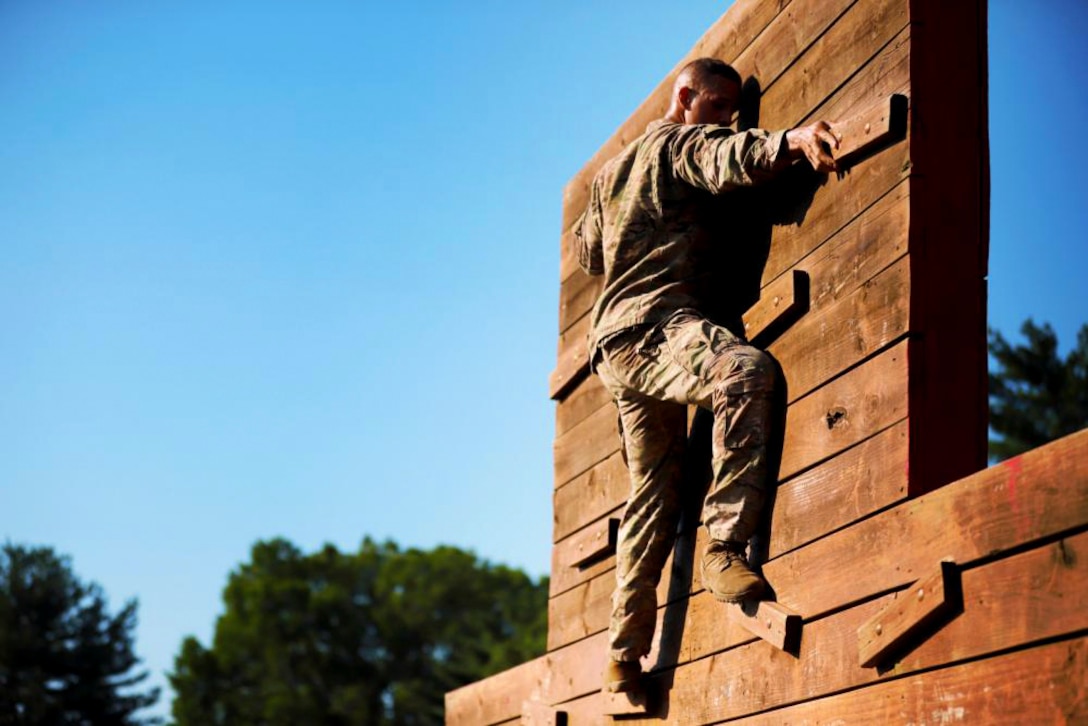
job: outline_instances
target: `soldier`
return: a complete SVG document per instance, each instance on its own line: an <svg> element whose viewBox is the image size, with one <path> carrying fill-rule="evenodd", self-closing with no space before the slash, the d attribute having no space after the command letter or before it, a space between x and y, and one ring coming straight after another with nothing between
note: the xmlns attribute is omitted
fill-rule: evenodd
<svg viewBox="0 0 1088 726"><path fill-rule="evenodd" d="M669 112L597 172L585 213L576 226L580 266L591 275L604 275L603 290L593 309L589 346L592 366L617 404L632 488L620 528L610 630L610 661L604 675L606 691L636 690L641 678L640 658L650 651L657 610L656 588L678 526L680 477L686 436L686 404L696 404L713 412L712 480L701 514L711 540L701 560L702 585L716 598L729 603L760 595L766 583L750 568L744 553L761 514L766 483L765 447L775 375L770 358L730 330L707 319L706 270L701 264L712 241L699 220L712 196L759 182L803 158L820 173L837 168L827 148L839 146L826 122L775 133L757 129L736 133L729 128L741 94L741 77L731 66L715 58L700 58L686 65L675 80Z"/></svg>

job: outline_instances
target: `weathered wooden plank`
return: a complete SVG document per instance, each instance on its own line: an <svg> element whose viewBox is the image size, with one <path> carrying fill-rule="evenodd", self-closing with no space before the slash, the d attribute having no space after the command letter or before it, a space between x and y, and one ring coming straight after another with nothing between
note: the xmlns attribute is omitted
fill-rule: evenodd
<svg viewBox="0 0 1088 726"><path fill-rule="evenodd" d="M772 227L770 252L763 272L762 284L767 284L817 247L861 212L869 207L910 174L909 144L900 143L880 152L838 175L829 176L816 191L811 201L793 212L792 217L803 220L803 224L778 224ZM909 35L905 32L900 34L804 122L850 117L871 103L873 99L909 91Z"/></svg>
<svg viewBox="0 0 1088 726"><path fill-rule="evenodd" d="M615 453L555 491L553 495L553 541L562 540L585 525L622 507L625 502L630 487L629 474L620 452Z"/></svg>
<svg viewBox="0 0 1088 726"><path fill-rule="evenodd" d="M809 617L867 594L903 586L925 574L933 562L949 558L964 566L1020 543L1028 543L1088 524L1088 430L1084 430L893 508L766 564L764 570L782 604ZM863 563L852 567L844 566L862 551ZM886 543L910 543L910 547L887 547Z"/></svg>
<svg viewBox="0 0 1088 726"><path fill-rule="evenodd" d="M1083 631L1088 625L1088 561L1082 556L1088 549L1088 534L1083 533L1062 541L989 563L963 573L964 611L884 674L857 664L855 630L896 598L892 593L807 624L796 659L761 641L750 642L651 676L647 687L667 693L667 700L649 720L634 719L633 723L705 724L775 709L893 677L965 661ZM576 724L579 716L600 707L590 698L564 704ZM1007 541L1004 548L1015 547L1015 541ZM661 681L668 679L667 690Z"/></svg>
<svg viewBox="0 0 1088 726"><path fill-rule="evenodd" d="M520 716L523 703L528 700L545 701L538 696L544 691L544 684L552 678L550 664L545 656L533 660L445 694L445 726L482 726L501 723Z"/></svg>
<svg viewBox="0 0 1088 726"><path fill-rule="evenodd" d="M772 601L761 601L757 603L741 605L730 605L726 607L729 618L753 634L782 651L794 652L801 638L802 619L800 615L789 610Z"/></svg>
<svg viewBox="0 0 1088 726"><path fill-rule="evenodd" d="M938 523L949 519L943 499L933 498L944 491L899 506L769 561L763 569L781 604L810 618L856 599L904 585L918 578L932 563L947 557L966 563L989 553L988 549L969 550L967 536L946 532L945 539L932 537L931 528L949 526L917 521L911 511L916 507L936 512L929 517ZM549 602L550 623L564 623L548 641L553 649L572 641L607 629L614 575L611 567L602 566L590 579ZM686 604L686 622L678 652L681 659L697 658L713 649L721 636L715 628L705 632L695 624L721 610L716 602L701 592ZM954 486L970 488L971 510L979 521L986 521L986 511L1007 520L1009 502L987 500L987 488L1009 471L1022 471L1025 464L1015 459L1013 464L994 467ZM1079 514L1063 510L1052 530L1042 525L1040 537L1075 527L1078 521L1088 522L1088 464L1066 464L1056 471L1073 482L1068 494L1074 501L1080 485ZM699 592L702 584L683 567L678 571L669 563L657 592L662 605L677 588L670 578L678 576L689 578L678 589ZM1024 516L1046 516L1060 504L1045 499L1059 493L1032 491L1023 507ZM1088 431L1061 441L1053 457L1082 457L1088 463ZM998 530L990 547L995 552L1009 546L1002 538L1015 542L1020 532L1028 531L1023 524L1006 522L1004 530ZM1037 486L1051 481L1044 459L1030 454L1027 480ZM915 538L926 541L928 549L913 547L907 552L883 546L883 542L912 542ZM696 559L706 546L706 530L700 527L694 549ZM1013 474L1012 487L1016 492L1021 476ZM890 435L902 438L902 423ZM975 484L976 477L984 477L984 484ZM878 455L883 443L870 452ZM813 571L822 573L820 578L812 578ZM870 556L879 560L876 564L867 561ZM901 459L894 466L904 466Z"/></svg>
<svg viewBox="0 0 1088 726"><path fill-rule="evenodd" d="M905 419L819 466L810 469L781 484L776 495L768 545L768 556L772 559L902 500L907 496L907 424Z"/></svg>
<svg viewBox="0 0 1088 726"><path fill-rule="evenodd" d="M844 169L854 160L876 147L903 136L906 131L907 97L903 95L892 95L869 108L845 120L833 124L831 129L839 144L833 152L840 169Z"/></svg>
<svg viewBox="0 0 1088 726"><path fill-rule="evenodd" d="M787 411L784 450L780 467L781 476L788 477L864 440L906 418L907 366L907 341L903 341L790 406ZM583 471L594 463L591 459L612 454L603 450L609 441L615 441L614 451L618 446L614 410L607 406L556 441L557 481L561 472ZM613 566L610 557L585 568L571 569L578 556L564 539L553 546L551 592L553 597L606 572ZM559 455L561 443L574 451L564 449L562 461Z"/></svg>
<svg viewBox="0 0 1088 726"><path fill-rule="evenodd" d="M664 115L669 103L672 86L679 71L686 63L697 57L712 56L727 59L736 58L788 4L790 0L738 0L700 39L692 49L656 87L647 98L602 146L564 188L563 216L562 229L567 231L584 210L591 181L601 165L614 156L628 143L641 134L650 122Z"/></svg>
<svg viewBox="0 0 1088 726"><path fill-rule="evenodd" d="M915 207L911 224L912 278L917 286L911 300L911 329L926 331L912 355L912 368L920 373L912 383L911 400L916 409L927 413L911 422L911 492L927 491L985 465L988 433L987 347L986 343L987 243L989 213L986 84L986 3L982 0L943 3L932 0L911 0L912 40L911 187ZM950 361L949 350L957 351Z"/></svg>
<svg viewBox="0 0 1088 726"><path fill-rule="evenodd" d="M595 561L615 554L617 536L619 524L619 518L605 518L581 530L570 538L569 549L575 553L575 557L570 566L576 568L582 568Z"/></svg>
<svg viewBox="0 0 1088 726"><path fill-rule="evenodd" d="M818 625L842 616L821 616L872 595L902 589L938 560L948 556L962 565L966 612L901 660L895 674L969 657L1088 627L1085 542L1071 537L1034 556L1053 565L1049 575L1015 557L997 561L1010 563L995 571L995 563L974 567L1006 552L1084 528L1088 521L1088 433L1087 429L884 512L765 564L764 571L781 604L814 620L807 622L799 661L815 673L784 675L797 688L809 680L821 681L822 663L848 663L867 682L876 672L857 666L855 630L894 596L844 611L855 614L826 640L815 634ZM705 656L752 641L750 634L723 615L722 605L703 592L678 605L684 625L679 633L658 627L659 641L647 661L665 666L692 661L717 673L751 675L753 680L731 684L734 694L761 689L779 677L747 671L751 664L791 657L762 642L763 649L729 663ZM547 663L564 678L541 681L541 699L554 705L600 689L600 675L608 656L603 632L548 654ZM985 624L980 627L971 608L985 609ZM883 542L910 542L910 547L884 548ZM500 715L471 723L497 723L505 717ZM814 647L820 658L806 658L806 647ZM508 708L517 708L527 695L514 700ZM535 687L535 681L521 687L524 693ZM668 605L659 610L660 617L668 617ZM1017 599L1009 593L1031 593ZM796 698L816 698L818 692Z"/></svg>
<svg viewBox="0 0 1088 726"><path fill-rule="evenodd" d="M576 239L573 228L569 229L564 228L564 230L560 236L560 280L565 281L572 275L580 271L576 246Z"/></svg>
<svg viewBox="0 0 1088 726"><path fill-rule="evenodd" d="M789 128L797 123L828 98L852 76L878 54L908 23L907 0L868 0L862 3L856 3L844 14L791 65L788 71L763 93L760 109L760 124L765 128ZM870 105L879 98L869 98L865 105Z"/></svg>
<svg viewBox="0 0 1088 726"><path fill-rule="evenodd" d="M554 400L561 399L589 373L588 346L588 336L591 324L590 316L587 314L559 336L557 367L549 377L549 395Z"/></svg>
<svg viewBox="0 0 1088 726"><path fill-rule="evenodd" d="M646 715L649 711L649 694L643 691L638 692L616 693L603 693L604 708L603 715L612 716Z"/></svg>
<svg viewBox="0 0 1088 726"><path fill-rule="evenodd" d="M775 333L807 309L809 302L809 277L806 271L793 270L791 274L783 275L761 290L759 300L743 315L743 324L746 338L756 346L763 347Z"/></svg>
<svg viewBox="0 0 1088 726"><path fill-rule="evenodd" d="M607 405L600 408L581 422L556 439L554 443L555 486L562 486L620 449L620 440L617 415L615 406Z"/></svg>
<svg viewBox="0 0 1088 726"><path fill-rule="evenodd" d="M1027 649L962 665L895 680L730 722L738 726L814 726L831 723L841 726L870 726L874 724L914 724L918 726L943 726L954 723L994 726L1022 726L1026 724L1088 724L1088 696L1084 685L1088 680L1088 638L1078 638Z"/></svg>
<svg viewBox="0 0 1088 726"><path fill-rule="evenodd" d="M614 564L596 576L552 597L548 602L549 624L547 639L548 652L554 651L576 641L601 632L607 628L612 595L616 582Z"/></svg>
<svg viewBox="0 0 1088 726"><path fill-rule="evenodd" d="M780 476L787 477L871 436L907 416L907 341L903 341L853 370L794 403L788 410Z"/></svg>
<svg viewBox="0 0 1088 726"><path fill-rule="evenodd" d="M567 720L566 712L538 701L526 701L522 704L520 726L567 726Z"/></svg>
<svg viewBox="0 0 1088 726"><path fill-rule="evenodd" d="M842 13L853 4L854 0L823 0L819 2L806 1L796 2L785 8L775 17L752 43L731 62L743 78L754 80L763 92L767 91L811 44L824 34Z"/></svg>
<svg viewBox="0 0 1088 726"><path fill-rule="evenodd" d="M576 322L587 311L591 309L601 291L603 276L590 276L579 269L563 281L560 286L559 331L563 332Z"/></svg>
<svg viewBox="0 0 1088 726"><path fill-rule="evenodd" d="M867 159L838 177L827 177L803 211L804 221L802 225L786 224L773 226L771 230L771 245L763 275L763 284L770 282L818 247L881 198L907 176L909 169L906 144L897 144Z"/></svg>
<svg viewBox="0 0 1088 726"><path fill-rule="evenodd" d="M960 606L958 576L954 563L942 561L933 574L909 586L887 607L861 626L858 631L859 664L863 667L872 667L887 659L936 619L946 615L954 609Z"/></svg>
<svg viewBox="0 0 1088 726"><path fill-rule="evenodd" d="M556 435L560 436L599 408L606 405L612 400L610 395L597 376L587 376L562 400L556 404Z"/></svg>
<svg viewBox="0 0 1088 726"><path fill-rule="evenodd" d="M841 300L824 307L817 313L808 313L768 347L768 351L782 366L788 387L788 396L791 401L797 400L839 373L862 361L907 333L910 282L908 260L904 257Z"/></svg>

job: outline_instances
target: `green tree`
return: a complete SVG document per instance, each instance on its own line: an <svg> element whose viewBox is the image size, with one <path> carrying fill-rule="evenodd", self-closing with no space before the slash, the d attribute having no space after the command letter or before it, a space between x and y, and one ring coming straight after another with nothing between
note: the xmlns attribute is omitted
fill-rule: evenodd
<svg viewBox="0 0 1088 726"><path fill-rule="evenodd" d="M254 545L250 561L231 574L223 595L225 610L217 622L212 647L206 648L191 637L184 640L170 679L177 693L172 710L178 726L232 725L426 725L443 723L443 693L543 653L546 633L547 579L535 583L521 571L480 561L474 555L452 547L401 551L394 543L376 543L367 538L355 554L343 554L330 545L308 556L282 538Z"/></svg>
<svg viewBox="0 0 1088 726"><path fill-rule="evenodd" d="M990 429L998 436L989 440L990 459L999 460L1011 457L1088 426L1088 323L1079 330L1076 346L1063 361L1058 355L1058 338L1049 324L1039 327L1029 318L1020 328L1025 344L1011 345L997 330L989 330L989 351L994 365L989 375Z"/></svg>
<svg viewBox="0 0 1088 726"><path fill-rule="evenodd" d="M129 600L115 617L108 614L105 597L99 585L81 582L72 571L69 558L57 556L51 548L30 548L6 543L0 552L0 723L52 726L67 724L111 726L158 723L157 718L139 719L133 714L157 701L160 691L156 688L141 693L131 690L147 677L147 671L132 672L139 662L133 651L133 633L136 623L137 602Z"/></svg>

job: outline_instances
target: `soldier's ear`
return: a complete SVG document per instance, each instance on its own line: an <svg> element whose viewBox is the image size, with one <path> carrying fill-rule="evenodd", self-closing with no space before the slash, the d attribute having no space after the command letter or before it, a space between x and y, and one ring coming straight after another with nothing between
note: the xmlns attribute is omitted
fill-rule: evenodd
<svg viewBox="0 0 1088 726"><path fill-rule="evenodd" d="M678 98L682 107L688 110L691 108L696 92L691 88L687 86L681 86L678 92Z"/></svg>

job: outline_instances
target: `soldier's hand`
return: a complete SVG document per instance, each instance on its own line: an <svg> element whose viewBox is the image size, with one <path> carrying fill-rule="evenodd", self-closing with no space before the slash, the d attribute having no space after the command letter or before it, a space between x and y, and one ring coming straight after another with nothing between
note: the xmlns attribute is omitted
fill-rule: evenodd
<svg viewBox="0 0 1088 726"><path fill-rule="evenodd" d="M786 135L787 149L793 158L799 158L804 157L817 172L829 172L837 169L837 163L829 150L839 148L838 140L831 131L829 124L823 121L819 121L811 125L790 130Z"/></svg>

